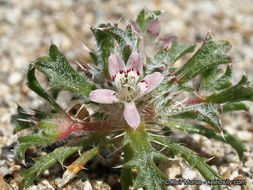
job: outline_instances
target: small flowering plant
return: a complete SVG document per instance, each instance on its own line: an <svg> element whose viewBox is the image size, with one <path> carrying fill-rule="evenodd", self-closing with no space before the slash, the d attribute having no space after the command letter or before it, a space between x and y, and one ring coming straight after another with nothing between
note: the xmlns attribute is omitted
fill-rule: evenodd
<svg viewBox="0 0 253 190"><path fill-rule="evenodd" d="M22 172L23 179L22 188L26 188L32 184L34 179L56 163L66 165L65 160L73 154L79 151L80 156L72 163L67 166L62 178L62 187L83 168L87 162L103 152L109 150L124 159L117 164L121 166L121 189L142 188L149 190L160 189L165 185L166 176L157 166L158 161L181 156L192 167L197 169L206 180L222 179L223 178L208 165L208 158L202 158L189 149L171 138L175 130L186 132L190 134L197 134L229 144L236 150L241 160L246 149L241 142L222 127L221 117L224 113L241 110L248 111L248 107L241 101L253 101L253 91L246 76L242 76L241 80L235 84L231 83L232 72L229 64L232 60L225 54L230 48L230 44L226 41L214 42L212 35L208 33L204 43L186 63L180 66L176 66L175 62L186 54L194 51L195 44L180 44L175 36L161 36L160 31L160 11L140 11L136 21L130 21L129 25L124 29L119 28L117 24L105 24L90 27L96 39L97 47L92 50L84 46L91 58L91 62L87 64L78 64L71 66L63 54L59 51L55 45L50 45L49 56L41 57L30 64L27 75L28 87L48 102L47 111L27 111L18 105L18 113L12 118L16 126L14 131L19 137L15 150L16 160L25 162L25 154L27 149L32 146L41 147L56 144L56 148L52 151L34 158L34 164ZM49 87L45 90L40 84L35 75L35 69L49 78ZM69 91L72 95L61 97L61 91ZM61 105L59 98L65 98L67 106ZM212 189L221 189L221 187L214 185Z"/></svg>

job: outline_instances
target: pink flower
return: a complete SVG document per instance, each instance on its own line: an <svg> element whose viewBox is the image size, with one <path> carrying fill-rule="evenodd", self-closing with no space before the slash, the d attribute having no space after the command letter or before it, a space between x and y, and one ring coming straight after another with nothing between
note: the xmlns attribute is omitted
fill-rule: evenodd
<svg viewBox="0 0 253 190"><path fill-rule="evenodd" d="M136 51L130 55L126 65L124 63L121 58L113 54L110 55L108 69L113 83L117 90L117 92L112 90L106 89L98 89L90 92L89 97L92 101L99 103L105 104L120 103L124 103L124 117L129 126L135 129L140 125L140 115L135 105L134 101L138 99L147 94L158 86L162 81L164 77L161 73L157 72L151 74L144 77L144 79L139 82L138 81L143 69L143 63L140 56Z"/></svg>

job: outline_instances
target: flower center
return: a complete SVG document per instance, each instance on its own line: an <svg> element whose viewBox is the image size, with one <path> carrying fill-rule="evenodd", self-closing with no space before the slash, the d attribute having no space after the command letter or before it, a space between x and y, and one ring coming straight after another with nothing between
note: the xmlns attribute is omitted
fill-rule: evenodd
<svg viewBox="0 0 253 190"><path fill-rule="evenodd" d="M121 72L117 73L117 74L114 81L119 93L118 96L118 98L122 101L129 102L133 101L136 96L137 96L139 92L139 88L137 87L137 83L140 74L135 71L123 71L125 72Z"/></svg>

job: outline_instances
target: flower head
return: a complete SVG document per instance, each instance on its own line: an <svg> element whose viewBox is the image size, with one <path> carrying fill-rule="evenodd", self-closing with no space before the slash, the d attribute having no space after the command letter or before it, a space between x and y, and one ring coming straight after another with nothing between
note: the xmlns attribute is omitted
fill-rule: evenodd
<svg viewBox="0 0 253 190"><path fill-rule="evenodd" d="M143 63L140 54L135 52L130 55L128 60L126 66L120 57L116 55L112 54L110 55L108 68L113 83L117 90L117 92L113 90L105 89L98 89L90 92L89 97L92 101L99 103L107 104L118 103L124 103L124 117L129 126L135 129L139 126L140 122L140 115L137 109L134 101L140 98L154 89L161 83L164 77L161 73L155 72L151 74L146 76L139 82L139 79L142 73L143 69Z"/></svg>

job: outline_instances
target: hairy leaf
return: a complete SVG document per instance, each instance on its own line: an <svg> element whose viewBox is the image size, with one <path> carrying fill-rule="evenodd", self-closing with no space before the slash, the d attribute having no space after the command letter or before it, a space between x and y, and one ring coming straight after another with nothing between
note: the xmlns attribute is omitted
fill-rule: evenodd
<svg viewBox="0 0 253 190"><path fill-rule="evenodd" d="M247 112L249 111L249 107L245 104L241 102L231 102L224 104L220 109L219 107L219 112L222 113L237 111L243 110Z"/></svg>
<svg viewBox="0 0 253 190"><path fill-rule="evenodd" d="M104 31L99 28L95 27L92 27L91 29L96 39L97 44L101 58L104 70L105 76L109 77L108 64L108 59L112 52L113 52L114 46L115 44L114 39L111 35Z"/></svg>
<svg viewBox="0 0 253 190"><path fill-rule="evenodd" d="M34 179L37 177L47 169L54 165L57 161L58 162L63 165L64 160L74 153L83 150L81 149L88 145L93 141L91 137L85 137L81 139L65 146L63 146L54 150L53 152L47 154L47 155L39 157L34 159L35 161L34 165L26 170L22 172L23 179L22 184L22 189L27 187L31 185Z"/></svg>
<svg viewBox="0 0 253 190"><path fill-rule="evenodd" d="M222 90L230 86L231 84L231 79L232 75L231 68L232 67L228 66L225 73L219 78L217 80L216 77L222 70L217 68L213 69L207 73L205 73L203 83L203 89L206 91Z"/></svg>
<svg viewBox="0 0 253 190"><path fill-rule="evenodd" d="M122 54L122 58L125 63L126 63L133 50L137 44L137 36L134 34L133 34L131 30L122 30L116 27L107 27L102 30L104 31L112 36L118 43L121 49Z"/></svg>
<svg viewBox="0 0 253 190"><path fill-rule="evenodd" d="M221 103L239 101L243 101L247 100L249 101L253 101L253 88L246 86L250 83L249 82L246 76L243 76L239 82L235 85L231 87L227 88L216 94L216 93L213 94L207 97L206 98L207 101L213 103Z"/></svg>
<svg viewBox="0 0 253 190"><path fill-rule="evenodd" d="M167 57L165 58L167 58L165 62L166 63L169 65L173 65L177 60L186 54L189 53L193 52L195 47L195 44L182 44L177 41L173 41L175 42L172 42L172 46L171 47L168 51Z"/></svg>
<svg viewBox="0 0 253 190"><path fill-rule="evenodd" d="M15 126L13 133L15 134L16 133L19 131L23 130L24 129L36 127L34 126L36 125L32 122L30 122L28 121L34 117L31 115L26 111L19 105L18 104L17 110L17 114L13 115L12 114L11 121Z"/></svg>
<svg viewBox="0 0 253 190"><path fill-rule="evenodd" d="M35 164L31 167L23 172L22 174L23 178L22 185L22 189L30 186L35 178L37 177L47 169L54 165L57 162L63 164L63 161L68 157L74 153L81 150L82 148L82 146L77 146L69 147L63 146L44 156L43 156L36 158L35 159Z"/></svg>
<svg viewBox="0 0 253 190"><path fill-rule="evenodd" d="M61 108L51 96L43 89L37 80L35 76L35 67L34 67L31 65L29 65L29 67L27 75L28 87L36 93L41 97L48 101L55 109L60 110ZM52 55L50 56L57 56L53 54L56 52L52 50L50 51Z"/></svg>
<svg viewBox="0 0 253 190"><path fill-rule="evenodd" d="M87 97L91 91L95 89L95 86L87 79L78 74L78 72L73 69L68 62L64 55L58 51L57 47L55 45L51 45L50 48L49 53L50 57L42 57L36 60L35 63L35 68L49 77L50 81L50 87L53 88L57 88L71 91L72 92L83 97ZM44 97L47 95L43 95Z"/></svg>
<svg viewBox="0 0 253 190"><path fill-rule="evenodd" d="M121 189L124 190L128 190L131 185L133 185L132 175L131 168L129 168L123 167L121 173L120 182L121 180ZM124 157L124 163L126 163L131 160L132 155L133 156L132 152L133 153L131 149L129 144L123 147Z"/></svg>
<svg viewBox="0 0 253 190"><path fill-rule="evenodd" d="M244 144L239 141L235 136L231 135L228 131L224 130L223 131L223 135L214 130L206 128L206 127L200 125L196 125L188 124L182 122L178 122L172 121L174 122L167 121L165 122L161 122L160 124L166 127L171 128L175 128L182 131L192 134L198 134L206 137L210 139L211 138L224 142L231 145L237 152L241 161L243 158L244 152L247 151L247 150Z"/></svg>
<svg viewBox="0 0 253 190"><path fill-rule="evenodd" d="M189 61L180 68L175 72L175 75L180 84L186 83L187 82L192 79L196 76L200 74L217 65L224 64L231 62L231 59L227 56L224 53L230 49L230 45L227 41L215 42L212 37L210 33L209 33L205 41L202 46Z"/></svg>
<svg viewBox="0 0 253 190"><path fill-rule="evenodd" d="M59 135L59 130L57 124L50 121L52 120L49 119L45 119L40 121L37 127L38 131L35 133L25 136L23 136L18 139L18 143L15 148L15 154L16 158L20 161L24 159L26 149L32 146L42 145L46 145L52 143L56 141L60 134Z"/></svg>
<svg viewBox="0 0 253 190"><path fill-rule="evenodd" d="M166 157L156 150L152 148L152 147L149 141L147 133L145 131L144 127L144 123L142 123L137 129L135 132L133 129L128 128L126 134L125 145L130 145L130 146L132 150L132 155L133 155L131 159L122 166L125 168L135 168L137 171L137 175L135 180L134 185L137 189L142 187L146 189L147 190L151 190L155 189L157 190L161 189L161 184L163 184L166 177L156 166L155 162L154 164L154 159L167 159Z"/></svg>
<svg viewBox="0 0 253 190"><path fill-rule="evenodd" d="M218 174L206 163L207 161L206 159L198 156L191 150L187 148L176 143L172 143L167 140L166 138L160 137L153 137L154 141L155 142L162 145L163 146L173 155L180 157L181 157L187 161L191 166L197 169L206 180L210 180L221 179L223 178ZM220 189L221 188L217 186L213 187L216 189Z"/></svg>
<svg viewBox="0 0 253 190"><path fill-rule="evenodd" d="M170 49L165 48L161 50L152 58L148 59L147 64L148 62L148 71L151 70L151 74L156 69L164 68L164 70L168 68L165 67L169 67L173 65L177 60L185 55L185 54L190 53L194 50L195 46L195 44L182 44L177 41L173 41L172 44L171 48L168 48Z"/></svg>
<svg viewBox="0 0 253 190"><path fill-rule="evenodd" d="M15 148L14 151L15 158L20 161L24 160L25 156L26 149L32 146L42 145L46 145L54 142L55 139L53 137L45 136L42 134L34 134L32 135L24 136L19 138L18 141L18 143Z"/></svg>
<svg viewBox="0 0 253 190"><path fill-rule="evenodd" d="M175 111L175 113L170 113L167 115L165 116L169 119L190 119L205 122L212 126L215 129L221 132L222 131L222 127L221 120L219 116L218 110L213 106L215 105L204 103L199 103L201 104L197 104L186 107Z"/></svg>

